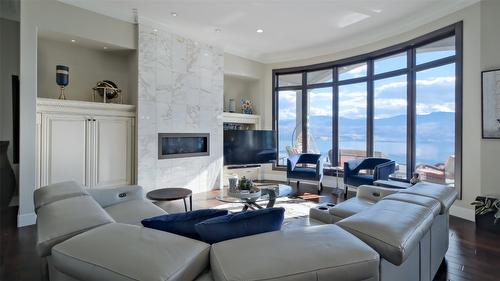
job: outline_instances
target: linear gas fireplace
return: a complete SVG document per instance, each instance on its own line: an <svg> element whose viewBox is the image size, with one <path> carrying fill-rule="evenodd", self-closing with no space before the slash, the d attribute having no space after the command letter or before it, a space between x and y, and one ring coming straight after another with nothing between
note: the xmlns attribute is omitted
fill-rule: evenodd
<svg viewBox="0 0 500 281"><path fill-rule="evenodd" d="M158 159L165 159L178 158L202 156L209 156L210 140L210 134L206 133L158 133Z"/></svg>

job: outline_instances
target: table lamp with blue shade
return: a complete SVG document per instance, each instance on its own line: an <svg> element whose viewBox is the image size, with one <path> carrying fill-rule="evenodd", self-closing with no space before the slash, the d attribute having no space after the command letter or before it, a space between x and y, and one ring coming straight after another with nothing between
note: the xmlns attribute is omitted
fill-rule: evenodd
<svg viewBox="0 0 500 281"><path fill-rule="evenodd" d="M68 85L69 83L69 67L67 66L61 65L57 65L56 68L56 82L61 88L61 92L59 98L60 99L65 100L66 98L64 92L64 87Z"/></svg>

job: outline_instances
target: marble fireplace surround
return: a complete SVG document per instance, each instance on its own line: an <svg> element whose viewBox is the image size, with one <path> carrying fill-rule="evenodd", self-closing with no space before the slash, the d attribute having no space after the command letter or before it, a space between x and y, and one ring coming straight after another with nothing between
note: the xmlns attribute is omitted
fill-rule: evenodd
<svg viewBox="0 0 500 281"><path fill-rule="evenodd" d="M138 146L137 150L138 168L138 184L149 190L166 187L186 187L198 193L220 187L223 161L223 123L222 119L223 103L223 71L224 63L223 50L154 28L140 23L139 28L138 72L139 76L138 90L137 121ZM158 159L158 133L205 133L210 135L209 155L184 158Z"/></svg>

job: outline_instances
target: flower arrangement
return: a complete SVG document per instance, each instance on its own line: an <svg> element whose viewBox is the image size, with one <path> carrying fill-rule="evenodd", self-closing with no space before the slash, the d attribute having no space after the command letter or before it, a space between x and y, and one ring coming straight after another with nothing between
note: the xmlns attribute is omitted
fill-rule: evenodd
<svg viewBox="0 0 500 281"><path fill-rule="evenodd" d="M242 112L246 114L253 114L253 106L251 101L249 100L247 100L241 99L240 104L241 104Z"/></svg>

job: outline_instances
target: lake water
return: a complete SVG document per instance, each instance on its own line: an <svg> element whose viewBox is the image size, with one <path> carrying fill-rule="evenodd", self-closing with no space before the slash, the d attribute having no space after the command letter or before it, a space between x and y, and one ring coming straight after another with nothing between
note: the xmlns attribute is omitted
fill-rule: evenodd
<svg viewBox="0 0 500 281"><path fill-rule="evenodd" d="M434 165L440 163L445 163L449 156L454 154L454 143L445 141L437 142L417 142L416 153L417 159L417 163L424 163ZM379 151L383 153L385 157L394 160L399 164L406 164L406 142L377 142L375 145L375 151ZM366 143L363 141L346 141L341 143L340 149L345 149L366 150ZM326 141L316 140L316 146L323 155L327 156L328 152L331 148L331 141ZM280 152L279 150L280 159L286 158L288 155L283 140L280 140Z"/></svg>

